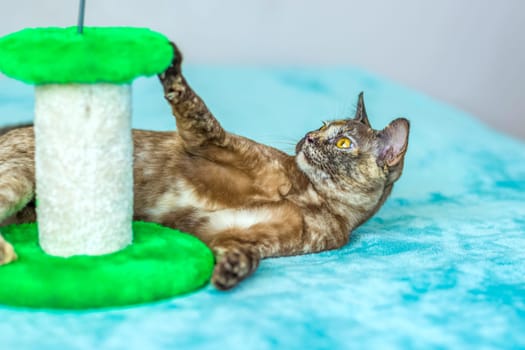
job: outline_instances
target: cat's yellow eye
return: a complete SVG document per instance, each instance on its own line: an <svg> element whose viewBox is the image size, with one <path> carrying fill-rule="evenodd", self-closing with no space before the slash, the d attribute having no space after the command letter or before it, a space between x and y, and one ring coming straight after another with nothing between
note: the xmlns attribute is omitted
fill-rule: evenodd
<svg viewBox="0 0 525 350"><path fill-rule="evenodd" d="M336 143L336 147L337 147L341 149L347 149L351 147L352 141L349 139L345 137L341 137L343 138L338 139Z"/></svg>

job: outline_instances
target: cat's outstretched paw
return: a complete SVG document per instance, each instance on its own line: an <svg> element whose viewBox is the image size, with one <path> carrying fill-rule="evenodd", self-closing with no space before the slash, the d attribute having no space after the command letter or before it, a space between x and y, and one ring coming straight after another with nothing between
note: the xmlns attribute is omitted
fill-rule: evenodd
<svg viewBox="0 0 525 350"><path fill-rule="evenodd" d="M0 266L3 265L7 264L16 260L17 256L12 245L6 241L4 239L0 234Z"/></svg>
<svg viewBox="0 0 525 350"><path fill-rule="evenodd" d="M163 73L159 74L159 79L163 87L164 93L165 98L170 104L175 105L179 103L183 98L187 92L188 88L189 88L183 77L181 72L182 54L174 43L171 43L174 53L174 57L171 64Z"/></svg>
<svg viewBox="0 0 525 350"><path fill-rule="evenodd" d="M170 42L174 52L174 56L170 65L166 70L158 75L159 78L164 88L165 92L172 86L177 82L180 82L181 70L181 66L183 58L182 54L176 45L172 42ZM178 81L176 80L179 76Z"/></svg>
<svg viewBox="0 0 525 350"><path fill-rule="evenodd" d="M228 290L232 288L251 274L255 270L258 265L259 261L254 255L240 251L226 251L218 260L213 272L212 279L212 283L217 289L224 290Z"/></svg>

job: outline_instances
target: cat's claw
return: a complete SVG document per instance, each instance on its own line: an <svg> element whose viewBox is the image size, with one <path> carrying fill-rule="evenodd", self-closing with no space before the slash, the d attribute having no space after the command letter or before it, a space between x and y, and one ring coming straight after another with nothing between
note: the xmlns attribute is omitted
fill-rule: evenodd
<svg viewBox="0 0 525 350"><path fill-rule="evenodd" d="M163 72L158 75L160 81L163 87L165 97L170 103L175 104L179 101L180 96L187 90L187 84L183 80L181 71L182 55L177 47L174 43L171 43L174 53L174 57L172 61L170 66Z"/></svg>
<svg viewBox="0 0 525 350"><path fill-rule="evenodd" d="M0 266L3 265L7 264L16 260L17 256L12 245L6 241L4 240L2 236L0 236Z"/></svg>
<svg viewBox="0 0 525 350"><path fill-rule="evenodd" d="M176 45L172 42L170 42L174 52L174 56L170 65L166 70L158 75L160 80L164 83L164 82L167 78L176 76L181 74L181 66L183 58L182 54Z"/></svg>
<svg viewBox="0 0 525 350"><path fill-rule="evenodd" d="M170 42L174 52L174 57L172 61L171 66L172 67L178 68L178 69L180 73L180 68L183 60L183 56L181 52L177 46L172 42Z"/></svg>

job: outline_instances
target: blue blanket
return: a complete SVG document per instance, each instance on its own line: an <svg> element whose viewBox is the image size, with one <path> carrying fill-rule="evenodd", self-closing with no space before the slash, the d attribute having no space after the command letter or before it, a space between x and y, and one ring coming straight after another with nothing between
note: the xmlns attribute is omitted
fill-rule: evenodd
<svg viewBox="0 0 525 350"><path fill-rule="evenodd" d="M0 349L51 349L64 348L87 349L325 349L358 348L378 349L483 348L525 348L525 144L495 132L467 114L388 81L352 68L314 69L270 69L210 67L197 66L186 69L189 80L228 130L292 152L294 143L307 131L319 127L322 120L353 116L358 91L364 90L369 118L375 128L383 128L393 118L403 116L409 118L412 126L405 170L391 197L377 215L353 233L349 244L339 250L313 255L264 260L256 274L231 292L220 292L209 286L190 295L150 305L113 310L81 312L32 311L0 307ZM140 79L134 83L134 126L140 128L169 130L174 128L174 122L155 79ZM0 77L0 124L9 124L32 119L33 88Z"/></svg>

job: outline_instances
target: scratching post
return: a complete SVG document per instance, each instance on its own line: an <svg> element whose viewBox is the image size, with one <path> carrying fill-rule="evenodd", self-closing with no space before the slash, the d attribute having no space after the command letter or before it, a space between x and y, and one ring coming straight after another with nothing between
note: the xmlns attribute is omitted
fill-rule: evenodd
<svg viewBox="0 0 525 350"><path fill-rule="evenodd" d="M35 155L40 245L47 254L65 257L79 254L96 255L111 253L122 249L132 242L133 183L131 121L131 85L99 84L49 84L36 87L35 102Z"/></svg>

